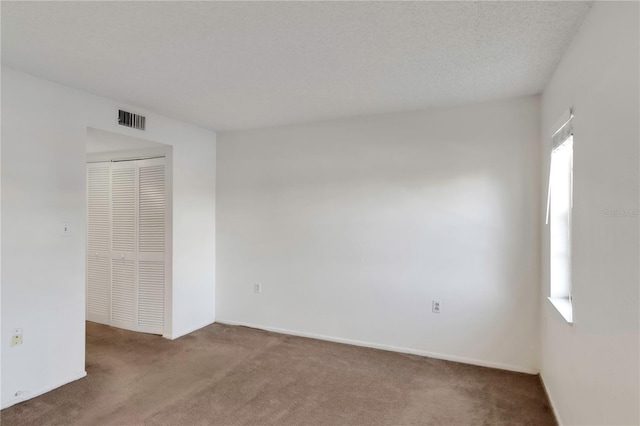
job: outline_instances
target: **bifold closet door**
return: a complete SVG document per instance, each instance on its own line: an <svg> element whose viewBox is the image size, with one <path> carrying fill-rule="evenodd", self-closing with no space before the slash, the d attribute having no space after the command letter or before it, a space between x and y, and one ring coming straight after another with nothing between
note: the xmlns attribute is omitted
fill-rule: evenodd
<svg viewBox="0 0 640 426"><path fill-rule="evenodd" d="M125 329L136 330L137 286L136 255L137 225L137 185L138 173L136 161L124 161L111 163L111 244L111 325Z"/></svg>
<svg viewBox="0 0 640 426"><path fill-rule="evenodd" d="M87 272L87 280L86 315L88 320L104 324L110 324L111 300L111 220L110 216L111 206L111 171L109 163L94 163L87 166Z"/></svg>
<svg viewBox="0 0 640 426"><path fill-rule="evenodd" d="M165 254L167 205L166 200L165 165L164 158L89 164L87 169L88 209L87 266L87 319L93 321L131 330L159 334L164 334L166 265Z"/></svg>
<svg viewBox="0 0 640 426"><path fill-rule="evenodd" d="M166 216L165 165L164 158L158 158L138 161L138 288L137 326L140 331L162 334L164 330L165 302L165 254Z"/></svg>

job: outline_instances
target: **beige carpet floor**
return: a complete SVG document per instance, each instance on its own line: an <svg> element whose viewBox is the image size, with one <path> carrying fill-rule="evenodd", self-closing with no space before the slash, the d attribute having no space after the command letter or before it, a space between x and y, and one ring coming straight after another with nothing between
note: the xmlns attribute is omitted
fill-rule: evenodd
<svg viewBox="0 0 640 426"><path fill-rule="evenodd" d="M156 336L136 333L87 322L87 377L1 412L2 425L356 425L556 425L538 376L515 373L416 356L283 335L253 329L215 324L173 341Z"/></svg>

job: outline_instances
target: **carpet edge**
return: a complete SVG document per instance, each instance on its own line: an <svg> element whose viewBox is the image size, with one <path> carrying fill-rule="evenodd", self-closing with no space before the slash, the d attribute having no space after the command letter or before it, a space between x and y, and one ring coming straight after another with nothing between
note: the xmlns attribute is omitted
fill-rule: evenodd
<svg viewBox="0 0 640 426"><path fill-rule="evenodd" d="M64 380L60 383L53 385L47 386L36 391L23 396L20 396L12 399L3 404L0 409L8 408L14 405L31 399L42 395L55 389L70 383L77 380L81 379L87 376L86 371L82 371L84 372L72 376L69 378Z"/></svg>
<svg viewBox="0 0 640 426"><path fill-rule="evenodd" d="M277 333L321 340L352 345L415 355L456 362L484 367L529 374L536 375L540 374L540 370L508 364L451 355L396 346L356 340L352 339L329 336L287 329L231 320L221 319L216 319L215 323L230 325L249 327Z"/></svg>

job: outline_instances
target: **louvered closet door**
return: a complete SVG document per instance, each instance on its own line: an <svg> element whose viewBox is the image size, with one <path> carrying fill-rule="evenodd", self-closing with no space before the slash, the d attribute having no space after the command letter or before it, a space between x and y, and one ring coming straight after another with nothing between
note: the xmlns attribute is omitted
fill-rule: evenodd
<svg viewBox="0 0 640 426"><path fill-rule="evenodd" d="M111 325L125 329L136 330L137 307L137 272L136 268L137 212L137 167L135 161L125 161L111 164L111 227L112 231L111 240Z"/></svg>
<svg viewBox="0 0 640 426"><path fill-rule="evenodd" d="M165 185L165 158L138 160L138 289L137 326L140 331L160 334L164 333L165 269L165 216L166 208Z"/></svg>
<svg viewBox="0 0 640 426"><path fill-rule="evenodd" d="M87 165L87 197L88 201L87 208L87 273L86 316L88 320L105 324L110 324L111 294L111 222L110 218L111 192L110 163L96 163Z"/></svg>

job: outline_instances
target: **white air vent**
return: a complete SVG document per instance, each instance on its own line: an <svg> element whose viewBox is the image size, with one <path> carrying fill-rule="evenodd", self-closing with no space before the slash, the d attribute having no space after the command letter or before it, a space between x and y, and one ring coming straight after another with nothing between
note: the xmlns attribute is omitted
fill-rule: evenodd
<svg viewBox="0 0 640 426"><path fill-rule="evenodd" d="M119 110L118 117L118 124L124 126L133 128L141 130L145 130L146 117L136 114L128 112L123 110Z"/></svg>

